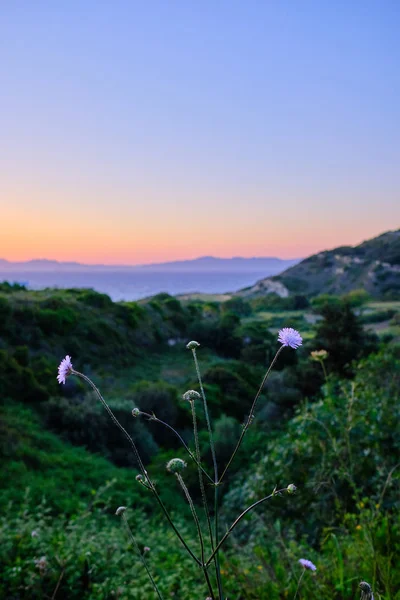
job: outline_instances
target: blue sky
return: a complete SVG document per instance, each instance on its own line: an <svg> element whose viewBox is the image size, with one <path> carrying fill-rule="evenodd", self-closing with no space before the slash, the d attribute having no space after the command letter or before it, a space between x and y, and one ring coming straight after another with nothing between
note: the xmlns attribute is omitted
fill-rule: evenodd
<svg viewBox="0 0 400 600"><path fill-rule="evenodd" d="M1 202L3 227L0 255L13 260L36 257L128 263L188 258L204 254L302 256L327 247L356 242L400 226L400 37L398 33L400 6L398 2L174 2L92 2L16 2L2 3L0 49Z"/></svg>

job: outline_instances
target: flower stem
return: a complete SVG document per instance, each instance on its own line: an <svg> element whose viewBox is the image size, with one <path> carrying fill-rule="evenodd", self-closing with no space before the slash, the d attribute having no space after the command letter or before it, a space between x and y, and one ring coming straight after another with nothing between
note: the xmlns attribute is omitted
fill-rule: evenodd
<svg viewBox="0 0 400 600"><path fill-rule="evenodd" d="M133 450L140 469L143 475L147 480L149 482L150 488L170 525L181 542L187 551L196 563L200 565L202 564L189 547L180 533L174 524L154 485L149 476L141 459L136 446L132 438L116 418L112 411L104 399L96 385L85 375L72 369L71 373L81 378L89 384L95 392L112 420L128 440Z"/></svg>
<svg viewBox="0 0 400 600"><path fill-rule="evenodd" d="M295 595L293 600L296 600L296 596L297 597L301 582L305 572L305 569L303 569L303 571L298 581L298 583Z"/></svg>
<svg viewBox="0 0 400 600"><path fill-rule="evenodd" d="M192 351L196 372L201 392L209 437L214 470L214 521L215 543L218 547L219 532L218 534L218 512L219 508L218 503L218 469L211 425L208 410L207 401L203 385L195 347ZM220 600L223 600L223 594L221 577L218 552L217 552L214 559L217 582L219 597L220 595ZM214 552L213 542L211 533L212 549Z"/></svg>
<svg viewBox="0 0 400 600"><path fill-rule="evenodd" d="M178 438L192 459L202 471L204 475L208 478L211 483L214 483L213 479L210 476L201 465L183 439L180 435L172 426L156 417L154 414L150 414L142 411L140 411L140 415L141 414L148 418L149 421L155 421L163 425L171 430Z"/></svg>
<svg viewBox="0 0 400 600"><path fill-rule="evenodd" d="M176 476L180 484L188 502L197 528L200 545L201 555L201 562L205 578L210 592L213 599L214 599L214 596L211 584L207 570L205 566L205 558L204 543L200 525L199 521L192 499L188 490L180 473L175 473Z"/></svg>
<svg viewBox="0 0 400 600"><path fill-rule="evenodd" d="M240 521L246 514L259 505L269 499L287 490L287 487L279 490L274 490L270 495L259 500L253 504L240 514L239 516L232 524L221 540L211 556L209 558L206 563L206 567L212 561L214 556L229 536L230 534Z"/></svg>
<svg viewBox="0 0 400 600"><path fill-rule="evenodd" d="M122 519L127 530L129 536L139 556L141 561L145 568L153 586L156 593L157 593L159 600L164 600L157 586L155 581L152 576L150 570L144 557L140 550L139 546L134 536L131 528L125 514L122 514Z"/></svg>
<svg viewBox="0 0 400 600"><path fill-rule="evenodd" d="M243 427L238 442L219 480L220 484L229 468L236 454L239 449L245 434L251 423L254 416L254 413L257 402L270 373L276 361L284 346L282 345L278 350L267 371L258 390L251 407L249 415L246 422Z"/></svg>
<svg viewBox="0 0 400 600"><path fill-rule="evenodd" d="M212 529L208 506L202 473L200 465L201 460L199 443L197 425L196 415L195 408L195 404L192 399L190 402L192 412L193 424L194 436L196 452L199 478L199 482L203 503L205 513L209 530L210 539L212 550L214 550L214 542Z"/></svg>

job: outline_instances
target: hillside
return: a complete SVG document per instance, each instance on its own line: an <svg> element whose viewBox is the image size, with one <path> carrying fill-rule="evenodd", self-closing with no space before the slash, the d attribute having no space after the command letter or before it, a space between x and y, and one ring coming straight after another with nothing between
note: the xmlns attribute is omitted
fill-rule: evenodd
<svg viewBox="0 0 400 600"><path fill-rule="evenodd" d="M291 267L278 276L270 277L260 280L253 286L239 291L237 295L250 298L272 293L285 297L295 294L301 294L312 296L323 293L336 294L344 294L356 289L364 289L375 298L397 298L400 294L400 230L386 232L379 236L364 242L355 247L345 246L315 254L296 265Z"/></svg>

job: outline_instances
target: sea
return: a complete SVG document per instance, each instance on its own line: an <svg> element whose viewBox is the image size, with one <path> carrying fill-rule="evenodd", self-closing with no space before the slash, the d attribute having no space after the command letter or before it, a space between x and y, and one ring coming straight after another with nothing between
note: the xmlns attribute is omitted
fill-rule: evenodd
<svg viewBox="0 0 400 600"><path fill-rule="evenodd" d="M108 295L115 301L126 301L142 299L163 292L175 295L193 293L200 293L219 294L233 292L245 287L253 285L257 281L269 275L265 270L258 272L226 272L222 271L198 272L163 272L139 270L130 272L124 271L70 271L66 272L50 271L8 271L0 272L0 281L23 284L29 289L35 290L49 288L90 288Z"/></svg>

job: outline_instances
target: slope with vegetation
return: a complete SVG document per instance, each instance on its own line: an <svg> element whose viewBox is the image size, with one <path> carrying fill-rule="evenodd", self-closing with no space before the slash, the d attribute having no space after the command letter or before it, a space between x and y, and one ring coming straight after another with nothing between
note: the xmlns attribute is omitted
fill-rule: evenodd
<svg viewBox="0 0 400 600"><path fill-rule="evenodd" d="M296 483L297 495L274 498L242 522L221 555L227 597L242 600L293 598L301 572L297 559L307 557L317 565L316 575L304 577L299 597L312 599L349 600L356 597L358 580L365 579L372 584L377 599L400 599L397 565L400 545L398 456L399 452L399 351L393 331L379 339L365 327L396 318L396 303L365 308L365 295L354 293L344 297L321 296L311 300L298 294L283 299L273 296L248 300L234 297L222 303L175 299L164 293L142 303L113 303L107 296L86 290L29 292L20 286L2 285L0 289L0 461L5 476L0 498L4 510L0 526L3 543L0 552L0 597L16 600L58 598L107 600L153 598L152 588L114 512L118 505L125 505L142 552L149 546L148 561L164 596L178 598L207 597L198 568L194 568L150 501L149 492L135 481L136 463L126 443L93 396L76 378L68 378L66 386L58 386L55 376L60 357L71 353L75 368L90 375L103 391L121 423L133 435L163 499L191 546L196 547L196 532L184 497L177 493L174 480L165 470L166 461L175 456L187 459L175 437L157 423L131 416L133 405L172 424L192 448L189 407L182 400L182 392L197 385L186 343L190 338L200 341L199 358L213 423L219 468L227 463L261 379L276 350L276 330L291 325L306 333L303 348L281 354L261 396L255 419L238 454L238 460L221 488L222 528L227 527L244 506L278 487ZM201 435L200 442L205 469L213 466L207 435ZM195 466L188 460L187 484L197 503ZM324 348L328 358L310 360L311 352ZM199 424L204 426L204 415L199 413Z"/></svg>
<svg viewBox="0 0 400 600"><path fill-rule="evenodd" d="M363 289L375 298L400 299L400 230L388 232L354 247L346 246L323 252L313 255L275 277L271 277L258 281L255 285L238 292L239 296L250 298L270 293L274 293L282 297L298 294L313 296L323 293L336 294L345 294L356 289Z"/></svg>

